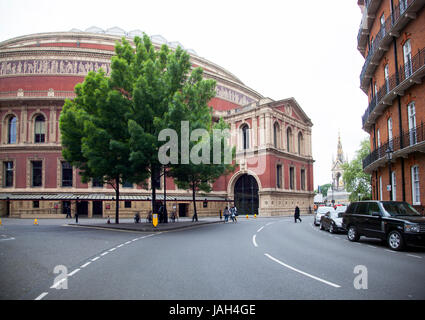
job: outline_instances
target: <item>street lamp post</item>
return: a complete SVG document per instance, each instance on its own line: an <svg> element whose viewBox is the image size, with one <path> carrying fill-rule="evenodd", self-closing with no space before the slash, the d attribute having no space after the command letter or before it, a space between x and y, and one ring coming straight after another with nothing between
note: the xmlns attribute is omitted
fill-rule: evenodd
<svg viewBox="0 0 425 320"><path fill-rule="evenodd" d="M386 151L386 157L388 162L389 174L389 188L388 186L389 194L389 198L392 202L393 199L392 194L392 180L391 167L391 163L393 155L393 151L390 146L389 146L387 150Z"/></svg>

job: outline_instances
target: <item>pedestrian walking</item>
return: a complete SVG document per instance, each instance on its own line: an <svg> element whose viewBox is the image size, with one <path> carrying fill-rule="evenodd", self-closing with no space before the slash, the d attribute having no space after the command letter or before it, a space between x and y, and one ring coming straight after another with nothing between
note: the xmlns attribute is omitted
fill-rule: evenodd
<svg viewBox="0 0 425 320"><path fill-rule="evenodd" d="M76 211L75 214L76 223L78 223L78 211Z"/></svg>
<svg viewBox="0 0 425 320"><path fill-rule="evenodd" d="M235 206L232 206L230 210L231 216L233 222L237 222L237 217L236 219L237 214L237 210Z"/></svg>
<svg viewBox="0 0 425 320"><path fill-rule="evenodd" d="M223 213L224 215L224 222L227 222L229 217L229 211L227 206L226 206Z"/></svg>
<svg viewBox="0 0 425 320"><path fill-rule="evenodd" d="M66 218L72 218L71 213L71 208L68 206L65 207L66 213Z"/></svg>
<svg viewBox="0 0 425 320"><path fill-rule="evenodd" d="M296 224L298 219L301 223L302 221L300 217L300 210L298 206L296 206L294 216L295 222Z"/></svg>

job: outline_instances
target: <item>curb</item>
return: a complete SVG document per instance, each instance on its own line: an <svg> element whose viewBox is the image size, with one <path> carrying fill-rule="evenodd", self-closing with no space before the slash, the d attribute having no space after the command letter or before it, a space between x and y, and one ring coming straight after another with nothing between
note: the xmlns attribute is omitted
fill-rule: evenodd
<svg viewBox="0 0 425 320"><path fill-rule="evenodd" d="M69 223L68 226L79 227L83 227L97 229L110 230L114 231L115 230L125 231L144 232L163 232L184 229L191 228L199 226L217 223L223 223L223 221L211 221L201 222L197 221L199 222L194 222L190 224L182 225L178 226L174 226L167 228L156 227L156 228L152 226L148 227L134 228L136 227L124 227L116 226L112 227L103 225L85 224Z"/></svg>

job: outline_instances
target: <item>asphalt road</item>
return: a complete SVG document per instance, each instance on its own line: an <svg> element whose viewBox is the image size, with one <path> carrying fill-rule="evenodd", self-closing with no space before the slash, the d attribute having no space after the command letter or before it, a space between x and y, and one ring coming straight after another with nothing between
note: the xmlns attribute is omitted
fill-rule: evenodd
<svg viewBox="0 0 425 320"><path fill-rule="evenodd" d="M167 232L146 233L102 230L65 226L63 221L42 221L35 227L30 220L4 219L0 231L0 299L80 299L84 300L103 299L241 300L324 299L425 299L425 249L409 249L403 252L391 252L380 241L362 238L358 244L349 242L344 234L332 235L312 225L312 216L303 218L303 222L295 224L292 218L267 218L247 219L239 216L239 223L213 224Z"/></svg>

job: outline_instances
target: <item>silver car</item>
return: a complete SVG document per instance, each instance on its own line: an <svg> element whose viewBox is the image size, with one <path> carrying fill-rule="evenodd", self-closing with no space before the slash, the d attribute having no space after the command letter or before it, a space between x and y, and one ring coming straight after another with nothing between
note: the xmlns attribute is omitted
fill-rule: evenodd
<svg viewBox="0 0 425 320"><path fill-rule="evenodd" d="M322 206L318 208L316 214L315 213L314 225L317 226L320 224L321 218L324 215L329 212L331 213L335 212L335 209L332 207Z"/></svg>

